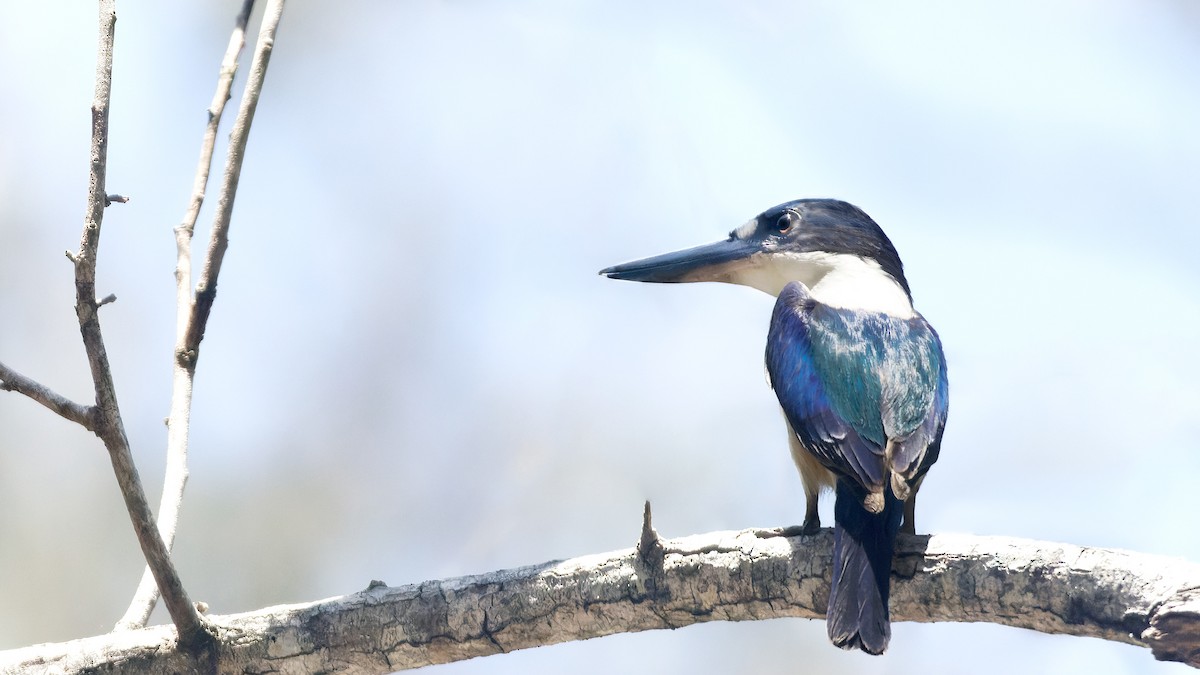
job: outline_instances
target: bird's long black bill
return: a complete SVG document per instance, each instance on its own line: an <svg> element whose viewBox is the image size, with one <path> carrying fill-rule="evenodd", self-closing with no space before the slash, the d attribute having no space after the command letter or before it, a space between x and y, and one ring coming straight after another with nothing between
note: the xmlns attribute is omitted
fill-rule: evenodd
<svg viewBox="0 0 1200 675"><path fill-rule="evenodd" d="M625 263L602 269L599 274L614 279L659 283L676 283L700 281L719 281L727 279L730 271L759 250L756 246L743 240L732 239Z"/></svg>

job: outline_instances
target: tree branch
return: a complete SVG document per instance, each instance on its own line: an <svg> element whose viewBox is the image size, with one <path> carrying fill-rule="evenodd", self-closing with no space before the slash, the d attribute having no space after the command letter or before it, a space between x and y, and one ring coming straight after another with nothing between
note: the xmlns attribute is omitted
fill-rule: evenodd
<svg viewBox="0 0 1200 675"><path fill-rule="evenodd" d="M78 404L35 381L22 375L0 362L0 389L21 393L36 401L64 418L77 423L90 431L95 431L94 408Z"/></svg>
<svg viewBox="0 0 1200 675"><path fill-rule="evenodd" d="M284 5L284 0L268 0L242 100L230 138L228 154L204 267L196 289L195 306L187 326L187 343L192 349L176 357L190 360L193 369L198 358L198 351L216 293L218 277L228 243L228 232L251 124L255 113Z"/></svg>
<svg viewBox="0 0 1200 675"><path fill-rule="evenodd" d="M274 607L245 614L209 617L221 635L212 659L200 664L172 648L169 631L156 628L0 653L0 668L69 673L100 670L115 663L126 673L190 672L204 667L215 672L387 672L617 633L680 627L707 621L737 621L787 617L823 618L829 591L832 533L827 529L813 536L782 537L772 531L719 532L670 540L657 539L647 522L638 548L486 574L391 588L378 581L359 593L306 604ZM892 621L988 622L1052 633L1095 637L1150 647L1155 657L1200 667L1200 565L1158 556L1013 538L938 535L901 537L893 568Z"/></svg>
<svg viewBox="0 0 1200 675"><path fill-rule="evenodd" d="M172 549L188 475L187 460L189 442L192 393L198 344L188 342L188 324L195 321L196 305L192 298L191 241L205 195L220 122L226 103L229 99L237 69L238 58L245 44L245 30L256 0L244 0L220 67L216 91L210 105L190 202L182 222L175 230L177 247L176 290L177 320L171 406L168 420L167 457L162 496L158 513L159 532L168 552ZM152 572L147 566L129 608L113 629L126 630L141 628L146 625L159 596Z"/></svg>
<svg viewBox="0 0 1200 675"><path fill-rule="evenodd" d="M99 40L95 94L92 106L92 133L90 175L87 208L79 252L68 256L74 262L76 282L76 310L95 388L97 413L93 430L105 443L140 545L166 600L167 606L178 632L180 645L186 648L202 647L211 639L201 619L189 600L158 531L133 461L118 404L111 369L104 344L98 313L100 305L95 296L95 276L102 221L108 199L105 190L109 109L116 16L114 0L99 0Z"/></svg>

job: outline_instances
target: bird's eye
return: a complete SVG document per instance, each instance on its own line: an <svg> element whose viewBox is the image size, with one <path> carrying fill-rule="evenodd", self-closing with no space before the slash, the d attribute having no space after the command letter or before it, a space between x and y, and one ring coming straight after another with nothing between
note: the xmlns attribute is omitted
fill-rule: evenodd
<svg viewBox="0 0 1200 675"><path fill-rule="evenodd" d="M776 222L775 227L778 233L783 234L787 233L800 222L799 216L793 211L789 210L780 215Z"/></svg>

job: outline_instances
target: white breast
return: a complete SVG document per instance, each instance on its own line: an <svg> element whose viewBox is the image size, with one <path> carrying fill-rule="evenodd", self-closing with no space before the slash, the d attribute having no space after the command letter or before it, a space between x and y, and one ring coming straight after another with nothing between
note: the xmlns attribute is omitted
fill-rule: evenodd
<svg viewBox="0 0 1200 675"><path fill-rule="evenodd" d="M759 254L753 257L752 262L731 275L730 281L756 288L777 297L788 282L798 281L804 284L815 299L829 306L882 313L904 319L912 318L915 313L907 294L897 281L883 270L875 261L848 254L833 254L820 252Z"/></svg>

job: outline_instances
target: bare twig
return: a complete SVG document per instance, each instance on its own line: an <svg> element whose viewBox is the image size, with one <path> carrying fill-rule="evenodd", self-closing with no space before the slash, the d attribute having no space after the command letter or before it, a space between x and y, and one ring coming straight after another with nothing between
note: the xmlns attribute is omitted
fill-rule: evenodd
<svg viewBox="0 0 1200 675"><path fill-rule="evenodd" d="M245 44L245 30L256 0L244 0L220 67L216 91L210 106L190 203L182 222L175 230L177 249L176 288L177 323L171 407L168 419L167 459L162 496L158 513L159 531L168 551L172 549L188 475L187 460L196 345L189 344L187 326L196 309L192 298L191 241L204 198L216 142L219 124L235 78L239 56ZM115 626L116 630L141 628L146 625L158 598L158 589L151 570L147 567L128 610Z"/></svg>
<svg viewBox="0 0 1200 675"><path fill-rule="evenodd" d="M76 281L76 310L96 392L96 422L93 430L105 443L140 545L166 601L167 606L178 633L180 646L189 650L207 645L212 639L203 622L188 598L158 531L133 461L118 405L111 369L104 344L98 314L100 304L95 298L95 277L101 225L107 200L105 185L114 34L116 21L115 0L99 0L99 41L95 96L92 106L91 164L87 210L79 252L68 256L74 261Z"/></svg>
<svg viewBox="0 0 1200 675"><path fill-rule="evenodd" d="M81 405L72 401L41 384L24 376L0 362L0 389L24 394L68 420L76 422L90 431L95 431L95 408Z"/></svg>
<svg viewBox="0 0 1200 675"><path fill-rule="evenodd" d="M221 635L208 666L209 672L309 672L384 673L610 634L682 627L706 621L745 621L784 617L824 618L831 571L832 532L826 528L815 535L765 536L763 531L720 532L662 540L662 566L654 587L647 583L644 563L636 548L478 575L393 587L374 582L364 591L317 602L269 608L241 615L209 616ZM901 535L893 568L892 621L986 622L1056 634L1088 636L1151 648L1154 657L1200 667L1200 565L1161 556L1004 537ZM94 672L118 664L124 674L196 671L194 660L169 648L169 634L154 629L0 653L0 671L73 673Z"/></svg>
<svg viewBox="0 0 1200 675"><path fill-rule="evenodd" d="M228 243L228 231L250 128L257 105L284 5L284 0L268 0L236 121L230 134L229 149L205 262L196 290L194 311L189 318L186 343L192 349L176 357L190 360L194 369L198 351L216 293L218 277Z"/></svg>

